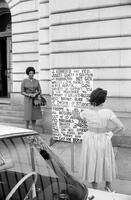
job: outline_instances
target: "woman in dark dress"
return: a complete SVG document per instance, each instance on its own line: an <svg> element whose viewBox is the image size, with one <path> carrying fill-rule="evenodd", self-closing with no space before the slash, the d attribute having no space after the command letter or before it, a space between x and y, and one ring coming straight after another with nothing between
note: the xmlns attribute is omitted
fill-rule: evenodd
<svg viewBox="0 0 131 200"><path fill-rule="evenodd" d="M38 80L34 78L35 73L35 69L33 67L29 67L26 69L26 73L28 77L22 81L21 88L21 94L24 95L24 116L25 124L26 128L29 128L30 120L32 123L32 129L35 129L36 121L37 120L42 118L41 106L37 106L39 107L33 106L33 99L39 95L40 93L41 95L41 88Z"/></svg>

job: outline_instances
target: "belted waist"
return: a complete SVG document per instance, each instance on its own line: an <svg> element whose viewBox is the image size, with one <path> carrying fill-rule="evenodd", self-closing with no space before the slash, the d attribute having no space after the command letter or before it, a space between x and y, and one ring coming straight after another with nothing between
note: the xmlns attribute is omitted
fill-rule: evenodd
<svg viewBox="0 0 131 200"><path fill-rule="evenodd" d="M100 128L88 127L88 131L94 132L97 133L103 133L107 132L107 129L105 128Z"/></svg>
<svg viewBox="0 0 131 200"><path fill-rule="evenodd" d="M30 94L35 94L37 92L33 91L28 92L30 91L28 91L25 93Z"/></svg>

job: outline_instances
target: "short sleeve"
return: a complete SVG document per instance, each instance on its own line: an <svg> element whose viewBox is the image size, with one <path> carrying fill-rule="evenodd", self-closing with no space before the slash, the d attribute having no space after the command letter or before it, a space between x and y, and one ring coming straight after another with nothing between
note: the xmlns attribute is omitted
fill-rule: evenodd
<svg viewBox="0 0 131 200"><path fill-rule="evenodd" d="M114 112L110 110L110 115L109 120L113 122L113 124L114 122L116 126L121 129L124 127L120 120L118 119Z"/></svg>
<svg viewBox="0 0 131 200"><path fill-rule="evenodd" d="M113 121L113 119L117 118L114 112L110 110L109 111L109 119Z"/></svg>
<svg viewBox="0 0 131 200"><path fill-rule="evenodd" d="M24 88L25 84L25 81L23 80L21 84L21 93L25 92L25 86Z"/></svg>

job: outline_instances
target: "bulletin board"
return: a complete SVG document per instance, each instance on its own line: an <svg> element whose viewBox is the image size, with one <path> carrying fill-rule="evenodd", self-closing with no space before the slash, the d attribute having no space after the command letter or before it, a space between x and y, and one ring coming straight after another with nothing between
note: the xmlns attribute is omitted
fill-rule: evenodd
<svg viewBox="0 0 131 200"><path fill-rule="evenodd" d="M84 132L86 132L88 128L86 123L83 121L79 121L75 119L73 119L72 115L72 111L76 108L80 111L88 107L89 101L89 96L91 92L93 89L93 70L89 69L82 68L78 69L57 69L51 70L52 84L52 136L54 140L57 140L71 142L79 142L82 140L82 136Z"/></svg>

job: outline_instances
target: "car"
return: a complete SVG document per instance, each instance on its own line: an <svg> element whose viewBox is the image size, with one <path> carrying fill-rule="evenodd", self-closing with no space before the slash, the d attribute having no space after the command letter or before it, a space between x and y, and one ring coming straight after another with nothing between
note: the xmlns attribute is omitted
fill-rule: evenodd
<svg viewBox="0 0 131 200"><path fill-rule="evenodd" d="M88 196L88 188L69 173L58 157L45 142L40 135L40 134L35 131L28 129L13 127L12 126L0 125L0 200L62 200L87 200Z"/></svg>
<svg viewBox="0 0 131 200"><path fill-rule="evenodd" d="M91 187L88 191L88 195L92 197L93 195L94 199L95 200L131 200L131 196L129 195L121 194L113 192L106 192L106 191L91 189Z"/></svg>
<svg viewBox="0 0 131 200"><path fill-rule="evenodd" d="M91 189L86 187L83 183L72 175L58 156L52 148L47 145L40 135L40 134L35 131L28 129L20 128L4 125L0 125L0 200L94 200L131 200L131 196L114 193L110 193L98 190Z"/></svg>

